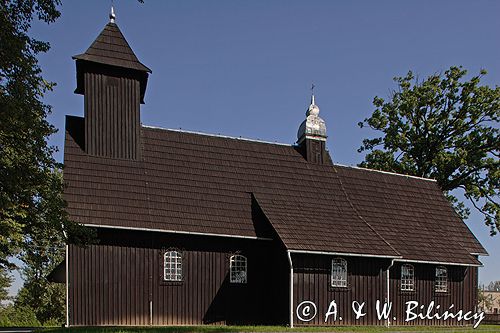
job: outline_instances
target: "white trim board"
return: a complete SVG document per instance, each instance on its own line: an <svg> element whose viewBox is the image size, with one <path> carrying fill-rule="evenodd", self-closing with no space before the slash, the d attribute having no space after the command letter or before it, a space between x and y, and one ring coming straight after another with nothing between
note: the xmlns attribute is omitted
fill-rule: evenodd
<svg viewBox="0 0 500 333"><path fill-rule="evenodd" d="M403 258L400 256L395 256L379 255L365 254L351 253L331 252L318 251L302 250L289 250L290 253L294 253L313 254L328 255L345 256L366 257L383 258L388 259L399 258Z"/></svg>
<svg viewBox="0 0 500 333"><path fill-rule="evenodd" d="M479 267L483 267L483 265L481 264L475 264L455 263L448 262L428 261L420 260L400 259L395 259L396 262L400 262L417 263L428 264L441 265L460 266L466 266Z"/></svg>
<svg viewBox="0 0 500 333"><path fill-rule="evenodd" d="M489 256L489 253L470 253L471 255L484 256Z"/></svg>
<svg viewBox="0 0 500 333"><path fill-rule="evenodd" d="M419 263L428 264L443 265L466 266L481 267L484 265L476 264L454 263L449 262L429 261L417 260L405 259L401 256L388 256L382 255L360 254L352 253L330 252L319 251L297 250L289 250L290 253L318 254L325 255L345 256L362 257L384 258L387 259L394 259L395 262L400 262Z"/></svg>

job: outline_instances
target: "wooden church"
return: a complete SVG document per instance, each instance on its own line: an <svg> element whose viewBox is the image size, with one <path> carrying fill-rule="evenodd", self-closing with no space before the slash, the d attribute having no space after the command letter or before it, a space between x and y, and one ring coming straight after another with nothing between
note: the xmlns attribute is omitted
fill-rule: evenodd
<svg viewBox="0 0 500 333"><path fill-rule="evenodd" d="M84 96L84 117L67 116L64 155L67 209L72 219L97 231L99 243L83 248L69 244L65 262L58 267L60 278L67 285L67 325L72 326L130 325L267 324L280 325L345 325L464 324L459 322L423 319L405 323L405 303L411 299L425 305L433 301L444 309L453 308L474 311L477 301L479 255L487 255L486 251L451 207L434 180L334 164L326 148L326 127L313 96L294 145L272 143L224 136L165 129L140 125L140 106L144 101L150 69L139 61L119 29L112 14L110 21L85 53L76 56L76 93ZM374 310L377 300L393 303L390 318L379 320ZM366 316L356 319L351 308L353 301L366 303ZM302 318L312 312L299 309L304 301L314 302L317 315L312 318ZM338 316L325 316L333 299L338 307Z"/></svg>

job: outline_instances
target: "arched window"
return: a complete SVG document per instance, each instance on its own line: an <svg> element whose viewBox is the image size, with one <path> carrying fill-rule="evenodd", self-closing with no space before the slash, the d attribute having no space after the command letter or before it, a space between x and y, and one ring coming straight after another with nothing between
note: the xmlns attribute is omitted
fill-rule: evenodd
<svg viewBox="0 0 500 333"><path fill-rule="evenodd" d="M438 292L447 292L448 279L447 272L447 268L446 268L442 266L438 266L440 267L436 267L435 284L435 291Z"/></svg>
<svg viewBox="0 0 500 333"><path fill-rule="evenodd" d="M182 254L178 251L173 250L169 250L164 253L164 281L182 281Z"/></svg>
<svg viewBox="0 0 500 333"><path fill-rule="evenodd" d="M331 286L334 287L347 287L347 261L341 258L336 258L332 260L331 277Z"/></svg>
<svg viewBox="0 0 500 333"><path fill-rule="evenodd" d="M230 257L230 282L233 283L238 283L242 284L247 283L247 259L245 256L241 255L234 255Z"/></svg>
<svg viewBox="0 0 500 333"><path fill-rule="evenodd" d="M412 265L408 264L404 264L401 268L401 290L404 291L413 291L415 287L414 276L414 268Z"/></svg>

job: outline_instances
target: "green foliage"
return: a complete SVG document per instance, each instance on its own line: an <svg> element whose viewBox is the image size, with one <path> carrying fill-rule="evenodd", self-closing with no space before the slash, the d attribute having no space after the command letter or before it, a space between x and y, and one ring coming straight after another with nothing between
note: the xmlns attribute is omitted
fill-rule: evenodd
<svg viewBox="0 0 500 333"><path fill-rule="evenodd" d="M65 288L63 284L57 284L53 283L36 281L30 281L20 290L15 302L15 307L26 308L30 308L35 316L36 320L45 326L60 326L65 323Z"/></svg>
<svg viewBox="0 0 500 333"><path fill-rule="evenodd" d="M64 290L62 286L50 284L44 279L50 270L62 260L62 248L66 242L86 243L93 239L93 235L83 227L70 221L65 211L65 203L62 196L63 186L62 165L56 162L53 155L57 148L48 145L47 140L57 129L47 121L47 116L51 111L51 107L43 102L44 95L53 88L54 84L43 79L37 58L38 54L49 51L50 44L31 38L29 32L32 21L36 19L48 23L54 22L60 15L58 8L61 0L7 0L0 2L0 195L0 269L10 269L15 267L11 259L16 257L24 262L23 274L25 279L25 284L15 301L15 307L8 307L5 311L13 316L8 319L17 322L16 315L25 312L27 320L26 325L30 326L34 315L37 323L56 322L61 323L64 319Z"/></svg>
<svg viewBox="0 0 500 333"><path fill-rule="evenodd" d="M53 157L56 148L48 145L47 140L56 130L46 119L52 108L42 102L44 94L55 85L44 80L37 59L39 53L48 51L50 44L31 38L28 34L33 18L49 23L53 22L61 15L57 9L60 0L12 0L0 2L0 129L0 267L15 267L9 259L18 255L35 240L48 235L55 241L66 241L74 235L73 230L77 231L77 235L85 235L77 225L69 221L64 210L65 205L61 193L63 189L63 182L60 174L61 166Z"/></svg>
<svg viewBox="0 0 500 333"><path fill-rule="evenodd" d="M433 75L422 81L417 80L411 71L404 77L394 78L398 86L388 101L376 96L373 102L376 109L370 117L359 123L362 128L366 126L374 130L382 132L381 136L364 140L359 152L367 151L365 159L359 166L436 179L439 185L462 218L469 217L469 211L461 201L451 191L460 190L464 197L479 211L483 214L485 224L490 227L490 233L494 236L500 229L500 207L499 203L500 183L500 147L499 130L500 106L500 87L491 88L480 84L481 78L487 73L483 70L469 80L465 80L466 71L459 67L452 67L443 74Z"/></svg>
<svg viewBox="0 0 500 333"><path fill-rule="evenodd" d="M0 268L0 304L4 301L9 300L8 291L8 290L11 285L12 281L12 277L6 269L4 269Z"/></svg>
<svg viewBox="0 0 500 333"><path fill-rule="evenodd" d="M21 271L24 282L23 286L19 291L15 299L15 307L28 307L34 310L37 320L43 325L50 323L57 323L58 326L65 322L65 288L63 284L50 283L47 278L54 268L64 260L65 252L64 246L58 241L58 237L54 237L48 233L42 233L40 238L32 240L29 247L23 250L21 256L24 266Z"/></svg>
<svg viewBox="0 0 500 333"><path fill-rule="evenodd" d="M4 308L0 308L0 327L36 327L41 326L40 322L37 319L33 310L29 307L20 307L12 305L8 305L8 306Z"/></svg>

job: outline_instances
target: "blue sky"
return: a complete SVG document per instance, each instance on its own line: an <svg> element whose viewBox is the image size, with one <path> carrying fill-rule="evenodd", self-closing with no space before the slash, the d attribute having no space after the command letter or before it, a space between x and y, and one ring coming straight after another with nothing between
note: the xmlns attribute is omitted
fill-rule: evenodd
<svg viewBox="0 0 500 333"><path fill-rule="evenodd" d="M461 65L476 75L482 67L489 71L483 83L494 86L500 83L500 1L279 1L275 0L257 1L195 1L181 0L161 1L145 0L144 4L131 0L115 0L117 23L140 60L152 70L142 111L142 122L147 125L191 130L289 143L294 143L298 127L309 103L311 81L316 84L316 97L328 130L328 147L336 164L356 165L364 157L357 152L363 138L374 134L356 126L373 111L372 101L374 96L387 97L394 86L393 77L403 75L410 69L422 77L445 70L452 65ZM61 18L55 24L34 24L32 31L34 35L53 44L50 52L40 57L46 79L57 83L55 90L45 100L54 107L50 120L60 131L49 141L60 148L57 158L62 161L64 118L66 114L83 115L83 97L75 94L75 66L71 56L84 52L108 21L110 1L63 1ZM500 236L491 238L479 215L475 214L467 223L491 255L482 259L485 265L480 271L480 281L500 280Z"/></svg>

